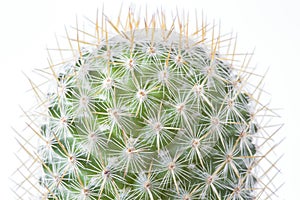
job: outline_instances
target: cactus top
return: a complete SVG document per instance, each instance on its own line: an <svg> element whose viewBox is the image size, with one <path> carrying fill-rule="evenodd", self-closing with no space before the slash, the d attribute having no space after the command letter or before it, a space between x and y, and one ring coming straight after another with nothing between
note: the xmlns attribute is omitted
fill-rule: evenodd
<svg viewBox="0 0 300 200"><path fill-rule="evenodd" d="M258 127L255 117L255 110L251 104L256 99L246 90L247 79L244 75L244 63L239 71L234 63L234 56L228 58L229 53L222 53L222 46L225 42L230 50L230 39L224 41L221 36L215 34L213 26L209 37L209 27L204 24L191 35L188 31L188 23L178 17L167 30L164 13L154 16L148 23L145 19L145 27L129 12L126 23L121 25L120 18L116 24L106 18L103 22L104 26L100 28L97 20L95 35L91 36L95 42L82 41L77 35L81 32L86 36L93 35L78 29L75 41L78 47L76 52L71 45L75 57L62 63L57 71L50 67L56 83L54 89L48 92L46 112L41 116L47 119L39 126L42 140L38 153L42 168L42 173L39 178L39 184L43 192L43 199L121 200L142 199L179 199L183 200L202 199L210 200L237 199L254 199L261 191L255 188L259 180L254 171L257 165L257 150L255 143ZM117 33L111 36L106 28L108 25ZM157 20L161 21L157 27Z"/></svg>

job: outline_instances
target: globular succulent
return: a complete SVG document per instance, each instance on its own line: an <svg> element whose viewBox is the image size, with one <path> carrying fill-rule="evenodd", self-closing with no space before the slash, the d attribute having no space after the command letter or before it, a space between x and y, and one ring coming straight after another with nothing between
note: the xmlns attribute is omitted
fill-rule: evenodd
<svg viewBox="0 0 300 200"><path fill-rule="evenodd" d="M130 9L124 20L119 16L116 22L103 15L101 20L90 23L94 28L89 32L76 26L74 39L67 31L70 56L54 63L52 56L49 60L50 67L39 73L49 76L53 84L45 91L31 81L32 87L39 101L33 115L27 114L29 120L28 125L38 138L38 143L19 140L21 145L31 157L31 161L22 163L30 174L26 179L36 192L23 192L30 196L37 196L41 199L58 200L78 199L87 200L176 199L181 200L204 199L208 200L241 199L271 199L277 188L273 189L270 185L275 175L270 173L276 166L268 159L268 155L275 147L268 144L273 133L266 131L262 117L272 113L258 98L263 91L260 87L261 81L251 84L249 80L253 77L263 79L248 67L252 54L235 54L235 39L232 34L220 35L214 23L209 26L203 18L199 24L197 19L193 29L187 15L177 14L169 19L164 12L156 12L150 17L139 17ZM59 46L56 51L62 55L65 49ZM28 143L38 147L31 151ZM266 162L265 167L261 163Z"/></svg>

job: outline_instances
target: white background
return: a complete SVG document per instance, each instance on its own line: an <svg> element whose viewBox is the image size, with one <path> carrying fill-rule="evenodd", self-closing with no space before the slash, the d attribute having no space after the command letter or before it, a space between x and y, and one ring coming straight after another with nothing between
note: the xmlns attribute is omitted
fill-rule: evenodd
<svg viewBox="0 0 300 200"><path fill-rule="evenodd" d="M285 154L279 165L282 170L281 176L285 183L279 194L281 195L279 199L293 200L299 199L298 190L300 178L299 173L300 136L299 127L300 122L299 113L299 89L300 31L300 2L298 6L297 0L229 0L225 1L221 0L165 0L139 1L125 1L124 8L131 2L138 5L147 3L149 8L162 7L166 9L184 8L193 11L196 7L200 14L202 9L209 20L221 21L223 32L233 31L238 33L238 52L250 52L255 48L255 55L251 65L258 65L258 71L263 72L269 67L269 72L266 79L264 88L271 94L271 107L280 108L279 112L285 125L280 134L286 138L278 150L278 155ZM0 118L0 199L7 200L13 199L11 190L9 177L17 166L14 154L17 148L12 127L20 127L24 125L19 117L21 113L19 105L26 105L29 98L26 91L31 87L22 72L30 74L33 69L47 66L47 59L46 46L55 46L54 34L64 35L64 26L68 27L75 24L75 18L83 19L82 16L95 17L96 9L105 6L105 13L109 16L118 12L121 1L111 0L106 1L82 0L10 0L0 2L0 75Z"/></svg>

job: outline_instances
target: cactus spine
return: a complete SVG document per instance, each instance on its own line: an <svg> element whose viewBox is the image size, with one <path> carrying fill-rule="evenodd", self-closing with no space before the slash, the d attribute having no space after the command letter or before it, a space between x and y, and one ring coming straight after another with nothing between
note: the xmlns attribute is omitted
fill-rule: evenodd
<svg viewBox="0 0 300 200"><path fill-rule="evenodd" d="M39 116L44 118L43 122L38 124L31 120L30 127L35 124L38 128L32 128L41 141L38 150L31 154L40 168L36 188L40 192L39 196L43 199L82 199L86 200L113 199L179 199L183 200L200 199L217 200L230 199L252 199L268 196L272 191L256 172L262 159L267 158L258 149L257 141L261 134L261 126L257 119L258 113L269 111L255 97L257 90L261 91L258 84L252 91L247 80L254 74L246 70L251 58L245 53L243 63L236 62L235 46L232 37L217 34L214 26L210 27L204 22L191 33L187 19L179 16L168 26L166 16L163 12L156 13L150 21L146 16L145 24L130 10L126 20L114 22L104 16L102 26L96 20L94 35L77 27L75 40L67 35L73 57L68 60L62 60L59 65L51 63L49 68L55 81L55 89L45 94L39 105L46 110ZM37 94L40 99L44 95ZM262 142L268 142L269 137Z"/></svg>

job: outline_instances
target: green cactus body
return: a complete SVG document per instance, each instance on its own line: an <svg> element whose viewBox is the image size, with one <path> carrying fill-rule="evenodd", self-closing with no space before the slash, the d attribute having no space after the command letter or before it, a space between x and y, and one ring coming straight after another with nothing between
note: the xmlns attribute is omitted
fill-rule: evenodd
<svg viewBox="0 0 300 200"><path fill-rule="evenodd" d="M137 19L129 12L126 24L121 29L119 24L114 25L108 18L104 23L117 33L109 36L107 30L96 25L95 43L83 42L77 38L78 50L73 61L64 62L58 71L52 70L57 84L55 92L48 93L47 119L40 127L40 136L44 142L39 148L38 152L42 170L39 180L39 187L43 188L43 199L125 200L134 199L176 199L181 200L204 199L209 200L240 199L254 199L261 191L256 189L257 177L254 172L257 164L257 149L254 141L258 131L258 126L255 120L252 95L245 88L244 69L238 70L232 64L234 59L224 55L219 51L223 43L220 36L214 36L213 30L210 42L206 41L208 36L207 26L203 24L201 30L196 30L195 34L188 35L188 26L178 19L167 29L164 22L158 23L155 17L143 27L137 23ZM165 20L165 14L157 14L158 18Z"/></svg>

